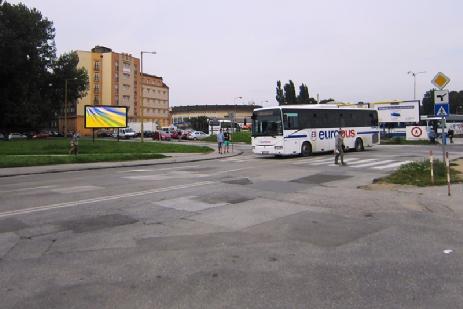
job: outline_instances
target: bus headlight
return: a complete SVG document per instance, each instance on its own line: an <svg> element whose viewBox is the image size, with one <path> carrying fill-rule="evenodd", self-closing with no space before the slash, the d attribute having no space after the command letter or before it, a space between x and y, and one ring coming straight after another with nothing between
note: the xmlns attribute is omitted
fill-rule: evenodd
<svg viewBox="0 0 463 309"><path fill-rule="evenodd" d="M283 148L283 146L275 146L275 148L274 146L275 150L282 150Z"/></svg>

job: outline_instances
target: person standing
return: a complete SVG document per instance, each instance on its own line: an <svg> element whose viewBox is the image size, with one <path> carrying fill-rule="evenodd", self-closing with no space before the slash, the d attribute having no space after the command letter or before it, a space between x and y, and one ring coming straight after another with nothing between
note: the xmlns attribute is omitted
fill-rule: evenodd
<svg viewBox="0 0 463 309"><path fill-rule="evenodd" d="M346 165L343 160L344 151L343 146L343 138L342 134L343 132L341 128L340 128L335 138L335 164L338 164L338 160L340 156L341 161L341 165Z"/></svg>
<svg viewBox="0 0 463 309"><path fill-rule="evenodd" d="M70 147L69 154L73 154L76 155L78 154L78 150L80 134L76 131L75 131L72 136L70 143Z"/></svg>
<svg viewBox="0 0 463 309"><path fill-rule="evenodd" d="M224 133L224 152L228 153L229 151L229 147L231 140L231 134L229 132L228 127Z"/></svg>
<svg viewBox="0 0 463 309"><path fill-rule="evenodd" d="M222 148L224 141L224 134L222 130L221 128L217 135L218 150L219 154L222 154Z"/></svg>
<svg viewBox="0 0 463 309"><path fill-rule="evenodd" d="M453 139L454 135L454 131L451 127L448 131L448 135L450 142L450 143L454 143Z"/></svg>

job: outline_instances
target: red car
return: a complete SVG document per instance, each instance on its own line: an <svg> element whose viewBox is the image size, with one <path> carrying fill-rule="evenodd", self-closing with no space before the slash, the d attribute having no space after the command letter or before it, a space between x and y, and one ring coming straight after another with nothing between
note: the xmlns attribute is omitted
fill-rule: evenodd
<svg viewBox="0 0 463 309"><path fill-rule="evenodd" d="M169 141L171 139L171 135L170 134L163 131L155 131L152 137L153 140L160 140Z"/></svg>
<svg viewBox="0 0 463 309"><path fill-rule="evenodd" d="M34 139L45 139L49 137L51 135L47 132L40 132L35 134L31 137Z"/></svg>
<svg viewBox="0 0 463 309"><path fill-rule="evenodd" d="M171 133L171 138L174 139L181 139L182 135L182 132L180 131L175 131Z"/></svg>

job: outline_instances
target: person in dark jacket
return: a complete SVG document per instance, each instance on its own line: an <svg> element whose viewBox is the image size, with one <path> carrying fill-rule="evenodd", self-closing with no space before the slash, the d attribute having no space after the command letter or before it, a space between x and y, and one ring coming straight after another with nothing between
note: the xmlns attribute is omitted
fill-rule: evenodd
<svg viewBox="0 0 463 309"><path fill-rule="evenodd" d="M335 138L335 164L339 164L338 163L339 156L341 159L341 165L346 165L343 160L344 151L343 146L343 138L342 134L343 132L341 128L340 128Z"/></svg>

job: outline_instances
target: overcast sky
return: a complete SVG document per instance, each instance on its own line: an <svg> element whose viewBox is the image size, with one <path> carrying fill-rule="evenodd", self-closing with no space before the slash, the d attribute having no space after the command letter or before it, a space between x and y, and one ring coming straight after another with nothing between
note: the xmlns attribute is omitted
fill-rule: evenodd
<svg viewBox="0 0 463 309"><path fill-rule="evenodd" d="M23 0L27 6L37 8L44 16L53 21L56 29L56 44L59 53L75 50L89 50L96 45L108 46L116 52L126 52L138 57L141 50L155 50L158 55L144 55L144 72L162 76L171 89L170 105L221 104L246 103L253 100L256 104L275 104L275 89L277 79L286 82L291 78L296 84L307 83L311 97L320 94L320 99L332 98L346 102L367 101L371 102L392 99L413 99L413 78L407 75L408 70L428 72L417 76L417 97L422 98L423 93L432 87L430 81L439 70L451 78L448 89L463 90L463 29L462 24L463 0L364 0L296 1L250 0L216 1L144 0L121 1L101 0Z"/></svg>

